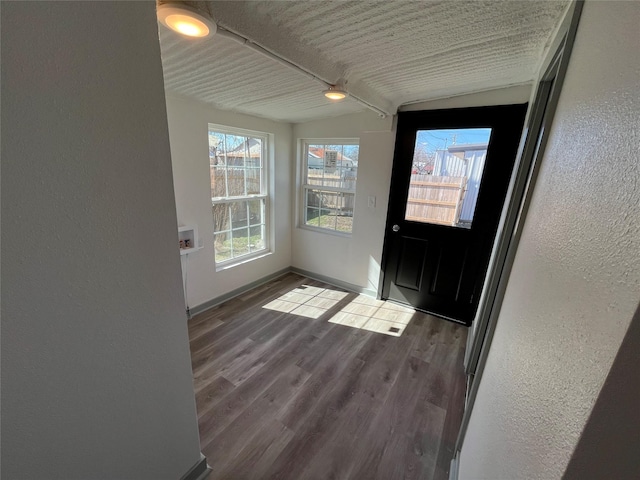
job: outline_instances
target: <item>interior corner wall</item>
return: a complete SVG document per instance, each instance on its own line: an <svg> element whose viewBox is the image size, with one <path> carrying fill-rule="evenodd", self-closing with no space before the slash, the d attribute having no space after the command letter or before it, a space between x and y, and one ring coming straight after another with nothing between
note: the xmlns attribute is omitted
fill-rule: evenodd
<svg viewBox="0 0 640 480"><path fill-rule="evenodd" d="M296 221L293 231L292 265L297 268L354 285L373 294L377 291L386 216L395 134L392 129L393 119L389 117L382 119L371 111L293 125L293 133L296 144L301 139L324 139L357 138L360 145L352 236L346 236L320 232L301 227L299 211L302 199L298 187L290 199L296 207ZM301 154L299 144L297 150L296 186L301 186L300 168ZM373 209L366 205L368 196L376 196L376 205Z"/></svg>
<svg viewBox="0 0 640 480"><path fill-rule="evenodd" d="M8 479L179 479L201 459L186 323L181 286L169 147L155 6L154 2L1 2L2 171L2 477Z"/></svg>
<svg viewBox="0 0 640 480"><path fill-rule="evenodd" d="M291 266L291 207L290 202L292 186L292 124L216 109L203 103L168 94L166 99L178 226L197 226L203 249L181 258L187 284L187 300L190 307L198 306ZM272 168L269 174L271 193L271 254L217 272L214 260L214 246L209 157L208 123L273 134Z"/></svg>
<svg viewBox="0 0 640 480"><path fill-rule="evenodd" d="M569 65L509 280L490 350L460 454L459 479L562 478L633 316L640 294L640 201L638 156L640 105L640 74L637 51L640 4L633 2L606 2L585 1ZM612 409L620 399L610 394L604 399ZM637 430L621 441L637 441ZM605 464L610 458L600 457Z"/></svg>

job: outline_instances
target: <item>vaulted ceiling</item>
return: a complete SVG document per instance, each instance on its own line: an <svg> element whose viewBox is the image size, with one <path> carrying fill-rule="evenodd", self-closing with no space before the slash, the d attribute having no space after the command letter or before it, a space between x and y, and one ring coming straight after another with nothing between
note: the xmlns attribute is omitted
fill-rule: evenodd
<svg viewBox="0 0 640 480"><path fill-rule="evenodd" d="M527 83L534 80L545 50L568 5L568 0L534 1L497 0L486 1L464 0L429 1L390 0L332 1L294 0L290 1L228 1L186 2L211 16L218 24L299 65L331 84L343 79L349 92L392 114L403 104ZM323 86L310 78L219 35L200 40L187 39L159 24L160 40L166 88L168 92L192 98L219 108L282 121L300 122L362 111L367 108L350 98L334 104L322 95Z"/></svg>

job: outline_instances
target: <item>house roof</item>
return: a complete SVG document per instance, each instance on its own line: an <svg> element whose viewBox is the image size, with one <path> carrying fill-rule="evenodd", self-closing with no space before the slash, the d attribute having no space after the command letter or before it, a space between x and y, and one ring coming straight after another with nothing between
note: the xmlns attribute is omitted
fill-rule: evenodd
<svg viewBox="0 0 640 480"><path fill-rule="evenodd" d="M309 146L308 151L309 155L315 158L324 158L325 150L324 148L319 147ZM353 161L352 159L346 156L339 152L337 152L337 160Z"/></svg>

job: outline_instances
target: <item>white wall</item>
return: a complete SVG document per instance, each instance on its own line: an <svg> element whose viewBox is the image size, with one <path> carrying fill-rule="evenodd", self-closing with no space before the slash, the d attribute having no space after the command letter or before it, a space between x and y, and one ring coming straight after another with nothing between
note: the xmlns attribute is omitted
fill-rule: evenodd
<svg viewBox="0 0 640 480"><path fill-rule="evenodd" d="M360 138L360 148L353 231L351 238L301 228L297 210L293 232L293 266L308 271L345 282L375 293L378 287L395 140L395 126L391 118L381 119L371 112L363 113L293 125L294 140L310 138ZM519 86L421 103L401 108L401 110L425 110L495 105L527 102L531 92L531 86ZM367 206L368 196L376 196L376 206L373 210ZM295 200L299 206L300 199L296 194ZM295 179L300 185L299 172ZM298 150L295 155L301 156Z"/></svg>
<svg viewBox="0 0 640 480"><path fill-rule="evenodd" d="M291 266L291 207L290 202L292 186L292 125L232 112L218 110L204 104L183 98L167 95L167 105L176 205L179 225L197 225L204 249L189 255L187 277L188 302L190 307L200 305L252 282ZM263 132L273 134L274 141L272 147L274 154L271 174L272 202L272 254L216 272L214 261L213 230L208 137L208 123ZM188 261L184 257L183 264Z"/></svg>
<svg viewBox="0 0 640 480"><path fill-rule="evenodd" d="M633 2L586 2L566 77L496 329L461 452L459 479L560 478L565 470L631 320L640 296L640 201L638 156L640 105L640 73L637 48L640 4ZM616 397L609 397L610 405L615 405Z"/></svg>
<svg viewBox="0 0 640 480"><path fill-rule="evenodd" d="M361 113L294 125L294 140L320 138L359 138L360 146L353 229L351 237L319 232L299 227L300 221L297 208L293 235L293 245L292 266L354 285L363 289L377 291L386 216L395 134L392 128L393 118L380 119L374 112ZM376 208L367 207L367 196L376 196ZM300 199L297 191L290 199L299 206ZM300 186L299 169L296 169L296 182ZM297 148L296 157L301 156Z"/></svg>
<svg viewBox="0 0 640 480"><path fill-rule="evenodd" d="M180 276L169 147L154 2L2 2L2 475L7 479L178 479L200 459L198 433Z"/></svg>

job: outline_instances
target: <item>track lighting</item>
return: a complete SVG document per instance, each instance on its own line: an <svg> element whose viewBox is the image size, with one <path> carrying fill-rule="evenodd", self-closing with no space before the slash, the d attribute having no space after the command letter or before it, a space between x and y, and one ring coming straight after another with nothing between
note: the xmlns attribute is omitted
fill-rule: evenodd
<svg viewBox="0 0 640 480"><path fill-rule="evenodd" d="M217 36L232 40L247 48L300 73L328 87L323 93L327 99L336 102L343 100L349 95L343 87L344 83L342 79L335 84L330 84L307 69L267 49L250 39L234 32L222 25L218 26L210 17L199 10L183 3L174 1L161 4L157 6L157 15L158 21L168 28L183 35L193 38L202 38L211 37L217 33ZM391 114L362 99L355 95L350 95L353 100L376 112L379 116L383 118Z"/></svg>

